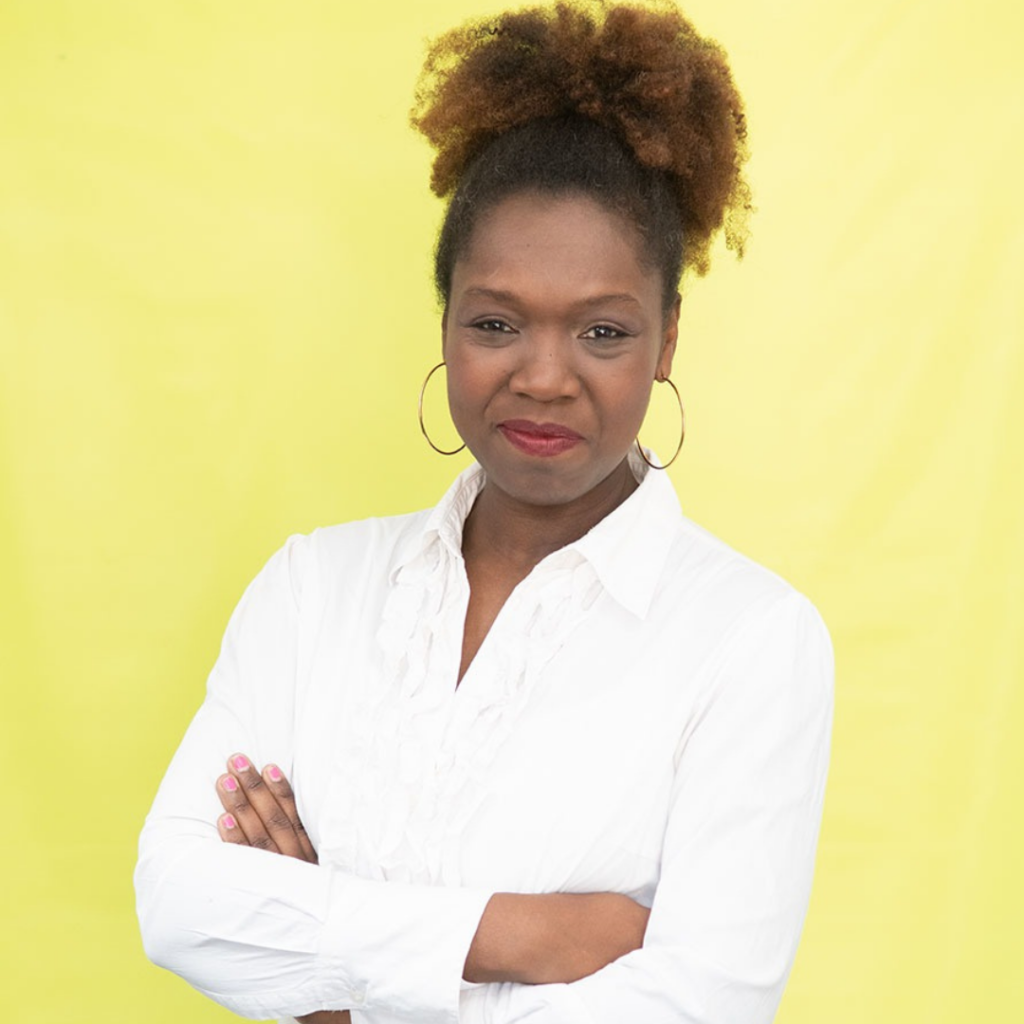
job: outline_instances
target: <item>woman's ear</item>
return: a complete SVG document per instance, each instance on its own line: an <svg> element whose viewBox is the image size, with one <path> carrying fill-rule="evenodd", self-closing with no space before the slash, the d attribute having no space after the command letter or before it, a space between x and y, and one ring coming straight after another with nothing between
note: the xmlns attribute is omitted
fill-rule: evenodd
<svg viewBox="0 0 1024 1024"><path fill-rule="evenodd" d="M664 319L662 346L656 370L656 378L660 380L667 379L671 374L672 363L678 340L678 327L681 305L681 295L677 292L671 306Z"/></svg>

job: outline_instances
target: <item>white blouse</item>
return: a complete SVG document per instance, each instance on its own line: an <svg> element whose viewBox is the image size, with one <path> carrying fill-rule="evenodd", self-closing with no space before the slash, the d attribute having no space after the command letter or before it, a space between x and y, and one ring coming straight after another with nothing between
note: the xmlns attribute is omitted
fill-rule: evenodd
<svg viewBox="0 0 1024 1024"><path fill-rule="evenodd" d="M580 540L546 557L508 598L458 689L456 683L469 590L461 550L461 526L484 481L476 465L463 473L434 511L340 525L290 539L249 586L231 620L205 698L166 774L141 836L136 888L144 942L149 956L234 1012L254 1019L351 1007L354 1024L678 1024L769 1024L793 961L809 895L829 755L833 664L828 633L812 605L781 579L741 556L683 517L666 475L648 472L633 495ZM461 983L463 963L485 904L495 892L622 892L652 908L643 947L575 984L534 985ZM218 840L215 780L235 751L281 766L294 785L300 814L319 853L319 866Z"/></svg>

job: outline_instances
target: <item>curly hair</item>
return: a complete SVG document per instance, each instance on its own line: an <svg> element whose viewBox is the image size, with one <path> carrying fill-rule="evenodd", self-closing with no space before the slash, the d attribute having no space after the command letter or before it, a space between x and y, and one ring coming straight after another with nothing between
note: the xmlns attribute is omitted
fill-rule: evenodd
<svg viewBox="0 0 1024 1024"><path fill-rule="evenodd" d="M564 0L551 7L535 7L463 24L432 42L417 86L411 122L436 149L431 182L434 193L450 200L435 252L435 281L441 302L446 303L455 262L466 250L478 215L504 198L519 191L584 194L628 218L640 232L647 261L662 271L667 309L685 269L703 275L708 270L710 243L723 226L727 246L742 256L751 196L741 170L747 156L744 111L722 48L699 35L681 13L670 5L607 4L601 0Z"/></svg>

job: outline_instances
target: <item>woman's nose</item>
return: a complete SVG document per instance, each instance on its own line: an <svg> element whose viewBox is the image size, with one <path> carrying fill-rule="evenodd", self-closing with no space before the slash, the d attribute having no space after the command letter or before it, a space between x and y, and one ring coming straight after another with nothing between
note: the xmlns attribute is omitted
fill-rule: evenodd
<svg viewBox="0 0 1024 1024"><path fill-rule="evenodd" d="M579 393L580 383L574 362L571 341L552 334L529 339L526 344L520 345L516 363L509 380L509 385L512 391L539 401L548 402L575 396Z"/></svg>

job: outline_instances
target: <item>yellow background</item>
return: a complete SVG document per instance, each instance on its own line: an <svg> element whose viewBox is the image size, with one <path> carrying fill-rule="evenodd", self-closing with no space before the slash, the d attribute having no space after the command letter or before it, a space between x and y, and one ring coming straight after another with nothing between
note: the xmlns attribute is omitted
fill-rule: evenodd
<svg viewBox="0 0 1024 1024"><path fill-rule="evenodd" d="M493 7L463 0L378 4L269 0L4 0L0 8L0 765L3 780L1 960L5 1022L203 1022L230 1018L142 957L130 883L136 835L161 773L198 702L228 614L245 584L288 533L342 519L427 506L440 496L460 461L433 455L417 435L416 389L440 348L428 261L440 208L427 192L428 151L404 125L425 36ZM1022 16L1019 3L873 0L693 0L687 8L700 28L725 43L749 105L757 213L749 256L740 264L720 252L711 277L688 286L675 378L688 402L689 440L672 474L689 515L809 592L831 625L839 661L834 755L814 894L801 950L778 1020L786 1024L1014 1022L1024 1019L1022 789L1024 361L1022 354ZM676 422L660 394L644 440L669 450Z"/></svg>

